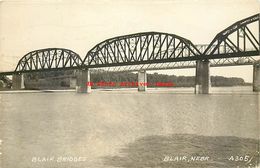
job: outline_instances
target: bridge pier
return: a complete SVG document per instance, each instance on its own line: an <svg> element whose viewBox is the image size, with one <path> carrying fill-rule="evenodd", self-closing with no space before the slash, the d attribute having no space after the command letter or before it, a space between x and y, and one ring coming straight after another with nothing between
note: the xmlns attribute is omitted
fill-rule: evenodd
<svg viewBox="0 0 260 168"><path fill-rule="evenodd" d="M208 94L210 91L211 84L210 79L210 62L207 60L198 60L196 63L196 68L195 85L195 94Z"/></svg>
<svg viewBox="0 0 260 168"><path fill-rule="evenodd" d="M24 89L25 87L24 82L24 78L23 74L13 74L12 79L12 89L19 90L20 89Z"/></svg>
<svg viewBox="0 0 260 168"><path fill-rule="evenodd" d="M260 92L260 63L257 63L253 65L253 91L256 92Z"/></svg>
<svg viewBox="0 0 260 168"><path fill-rule="evenodd" d="M147 75L145 70L141 70L139 71L138 72L138 91L146 91L147 89Z"/></svg>
<svg viewBox="0 0 260 168"><path fill-rule="evenodd" d="M89 69L84 69L77 71L76 78L77 78L76 85L76 92L79 93L90 93L91 91L91 86L87 84L89 83L87 82L90 82L90 73Z"/></svg>

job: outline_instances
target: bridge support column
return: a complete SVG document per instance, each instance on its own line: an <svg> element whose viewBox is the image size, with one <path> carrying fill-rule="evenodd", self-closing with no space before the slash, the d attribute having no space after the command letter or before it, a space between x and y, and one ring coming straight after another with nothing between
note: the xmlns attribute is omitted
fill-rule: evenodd
<svg viewBox="0 0 260 168"><path fill-rule="evenodd" d="M147 89L147 75L145 70L142 70L138 72L138 91L146 91Z"/></svg>
<svg viewBox="0 0 260 168"><path fill-rule="evenodd" d="M14 74L12 77L12 89L18 90L19 89L24 89L25 87L24 82L24 78L23 74Z"/></svg>
<svg viewBox="0 0 260 168"><path fill-rule="evenodd" d="M203 60L198 60L196 63L196 68L195 85L195 94L208 94L210 91L211 84L210 79L210 62L208 60L202 61Z"/></svg>
<svg viewBox="0 0 260 168"><path fill-rule="evenodd" d="M87 84L89 83L87 82L90 82L90 71L87 69L82 69L84 70L80 70L78 71L76 77L77 75L77 79L76 84L77 82L76 88L76 92L79 93L90 93L91 91L91 86Z"/></svg>
<svg viewBox="0 0 260 168"><path fill-rule="evenodd" d="M260 64L258 63L259 64L254 64L253 67L253 91L256 92L260 92Z"/></svg>

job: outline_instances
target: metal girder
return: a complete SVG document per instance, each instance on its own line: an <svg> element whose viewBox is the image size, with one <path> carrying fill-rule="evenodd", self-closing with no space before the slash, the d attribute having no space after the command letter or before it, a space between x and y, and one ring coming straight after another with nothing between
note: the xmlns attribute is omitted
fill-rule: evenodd
<svg viewBox="0 0 260 168"><path fill-rule="evenodd" d="M94 68L95 70L100 69L105 70L103 71L118 72L133 72L143 70L155 70L174 69L178 69L195 68L196 66L196 61L183 61L179 62L160 63L152 64L147 64L132 66L122 66L110 67L98 68ZM251 57L239 57L237 58L228 58L214 59L210 59L210 67L233 66L250 65L252 65L258 61L255 58Z"/></svg>
<svg viewBox="0 0 260 168"><path fill-rule="evenodd" d="M83 65L90 68L99 67L130 65L147 64L160 62L176 60L181 60L183 59L188 60L192 57L201 55L200 51L188 40L182 37L172 34L157 32L143 32L145 33L140 33L122 36L117 37L106 40L98 44L89 51L83 61Z"/></svg>
<svg viewBox="0 0 260 168"><path fill-rule="evenodd" d="M81 66L82 62L82 60L80 56L76 53L68 49L60 48L45 48L47 49L42 49L33 51L28 53L21 58L18 63L15 70L16 73L21 72L42 71L47 70L64 69L68 69L77 68Z"/></svg>
<svg viewBox="0 0 260 168"><path fill-rule="evenodd" d="M254 15L239 21L233 24L219 33L217 35L209 45L195 45L185 38L172 34L157 32L146 32L111 38L104 41L98 44L89 51L83 61L83 66L90 68L120 66L163 63L168 62L175 62L203 60L230 58L236 58L248 56L256 56L260 55L260 51L259 14ZM248 28L251 23L256 23L258 27L258 35ZM235 35L235 39L230 37Z"/></svg>
<svg viewBox="0 0 260 168"><path fill-rule="evenodd" d="M235 23L225 29L216 35L209 45L195 45L189 40L173 34L158 32L146 32L133 34L111 38L104 41L96 45L88 52L83 61L78 54L68 49L58 48L49 48L37 50L28 53L20 59L14 72L2 72L0 75L8 75L18 73L22 73L40 71L48 71L64 69L101 68L108 67L116 67L117 65L119 71L124 70L131 70L140 68L155 69L159 67L163 68L168 65L175 65L171 67L182 67L184 68L192 66L191 62L195 62L197 60L210 60L213 65L225 66L238 65L237 60L247 60L243 63L247 65L252 63L252 56L256 56L260 55L260 14L256 14ZM250 26L256 24L257 32ZM239 62L239 65L244 64Z"/></svg>
<svg viewBox="0 0 260 168"><path fill-rule="evenodd" d="M241 20L233 24L222 31L215 36L215 37L208 46L203 53L206 57L213 56L217 56L222 55L223 59L224 57L228 58L230 54L234 56L241 57L251 54L250 56L253 56L260 55L260 25L259 27L260 22L260 18L259 16L260 14L257 14ZM249 25L253 25L251 24L255 24L257 28L257 33L251 33L253 32L253 28L252 27L250 31Z"/></svg>

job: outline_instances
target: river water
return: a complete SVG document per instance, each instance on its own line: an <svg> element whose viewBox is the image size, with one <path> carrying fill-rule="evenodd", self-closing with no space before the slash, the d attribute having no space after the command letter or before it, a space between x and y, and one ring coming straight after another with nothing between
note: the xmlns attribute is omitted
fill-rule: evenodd
<svg viewBox="0 0 260 168"><path fill-rule="evenodd" d="M1 116L1 152L1 168L70 168L133 167L238 167L256 166L259 157L258 153L259 149L259 94L251 92L251 87L212 88L212 94L206 95L193 95L193 88L150 89L146 92L138 92L134 89L122 90L92 90L92 94L78 94L72 91L60 92L1 92L0 96ZM188 157L192 156L209 156L209 161L169 160L170 157L179 157L184 155ZM244 157L248 155L251 160L250 162L245 158L239 161L231 160L234 156Z"/></svg>

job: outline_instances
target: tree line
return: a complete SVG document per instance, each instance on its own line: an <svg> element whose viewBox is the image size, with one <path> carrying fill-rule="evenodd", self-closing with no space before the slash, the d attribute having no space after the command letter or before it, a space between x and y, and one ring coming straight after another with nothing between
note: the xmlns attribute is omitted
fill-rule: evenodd
<svg viewBox="0 0 260 168"><path fill-rule="evenodd" d="M138 73L128 72L109 72L102 70L92 70L91 73L91 82L95 83L102 82L113 82L117 83L124 82L137 82L138 77ZM71 78L75 78L77 73L77 70L69 70L65 71L61 71L43 72L37 72L33 73L25 74L25 81L29 82L32 81L36 82L39 81L39 82L44 80L45 82L52 81L50 78L59 78L57 79L61 82L58 82L53 85L61 84L59 85L65 86L69 86L68 80L67 79L73 77ZM174 83L174 87L194 87L195 81L195 77L193 76L180 76L163 74L155 73L151 74L147 73L147 82L150 83L154 83L161 82L165 83L170 82ZM211 84L213 87L224 86L238 86L249 85L251 84L245 82L242 78L232 77L215 76L211 76ZM0 87L4 87L4 81L0 81Z"/></svg>
<svg viewBox="0 0 260 168"><path fill-rule="evenodd" d="M148 72L147 77L147 82L150 83L162 82L164 83L171 82L175 84L174 88L175 87L193 87L195 83L195 77L193 76L181 76L162 74L157 73L149 74ZM96 82L104 81L105 82L137 82L138 77L137 73L125 72L106 72L98 71L91 74L91 81L95 83ZM236 86L247 85L247 83L242 78L234 77L212 76L211 77L211 85L216 87L221 86Z"/></svg>

